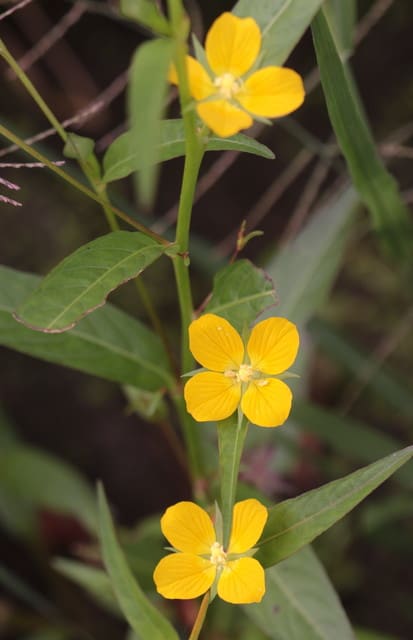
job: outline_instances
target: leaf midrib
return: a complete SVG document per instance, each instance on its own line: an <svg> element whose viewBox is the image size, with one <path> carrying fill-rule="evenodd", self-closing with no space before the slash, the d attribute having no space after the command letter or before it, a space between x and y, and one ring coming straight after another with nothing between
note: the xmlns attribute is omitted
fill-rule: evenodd
<svg viewBox="0 0 413 640"><path fill-rule="evenodd" d="M51 329L55 327L57 322L73 307L95 287L104 279L110 276L111 272L120 267L123 263L136 257L141 253L143 253L147 250L154 250L157 246L148 246L140 248L136 251L128 255L114 265L95 280L75 298L56 316L45 326L45 329ZM131 276L128 280L139 275L143 268L140 268L137 273ZM158 249L161 254L163 249ZM36 295L35 291L32 295ZM107 295L103 298L106 299ZM40 293L40 287L38 291Z"/></svg>

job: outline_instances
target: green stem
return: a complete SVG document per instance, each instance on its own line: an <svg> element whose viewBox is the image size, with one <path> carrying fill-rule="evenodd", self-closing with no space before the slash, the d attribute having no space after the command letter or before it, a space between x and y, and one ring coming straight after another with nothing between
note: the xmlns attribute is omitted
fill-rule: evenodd
<svg viewBox="0 0 413 640"><path fill-rule="evenodd" d="M204 595L197 616L196 620L188 640L198 640L203 624L205 620L206 614L208 608L210 596L209 591Z"/></svg>
<svg viewBox="0 0 413 640"><path fill-rule="evenodd" d="M189 24L181 0L168 0L168 8L172 30L175 40L175 52L174 61L177 73L180 103L185 135L185 162L179 204L175 241L179 248L179 254L173 258L173 262L181 319L181 366L183 374L193 368L193 359L189 349L189 341L188 328L192 318L193 310L192 295L189 274L189 235L194 196L200 167L204 152L204 145L202 136L198 134L195 110L191 108L192 99L189 88L186 63L187 47L186 41L189 30ZM182 407L182 402L176 397L176 404L182 423L185 440L196 489L198 479L202 477L203 465L199 435L198 426Z"/></svg>
<svg viewBox="0 0 413 640"><path fill-rule="evenodd" d="M203 154L203 148L188 148L185 160L184 170L179 207L175 241L179 248L180 254L173 259L174 270L177 287L181 318L181 365L183 374L193 368L193 359L189 349L188 327L192 320L193 306L189 274L189 260L188 256L189 246L189 234L193 201L199 170Z"/></svg>
<svg viewBox="0 0 413 640"><path fill-rule="evenodd" d="M102 206L106 204L100 195L96 194L83 184L64 171L59 167L55 165L45 156L27 144L19 137L0 124L0 134L8 140L19 147L26 153L46 166L54 173L67 182L72 186ZM149 229L110 203L110 208L113 213L132 227L152 238L160 244L167 246L171 244L169 241Z"/></svg>
<svg viewBox="0 0 413 640"><path fill-rule="evenodd" d="M66 142L68 137L67 133L52 112L28 77L19 65L5 45L4 41L0 38L0 54L10 66L23 85L34 100L64 142Z"/></svg>
<svg viewBox="0 0 413 640"><path fill-rule="evenodd" d="M228 547L232 523L232 516L236 493L239 470L242 453L248 426L248 421L239 409L238 413L224 421L218 422L218 438L220 470L221 504L223 520L223 543L224 549Z"/></svg>

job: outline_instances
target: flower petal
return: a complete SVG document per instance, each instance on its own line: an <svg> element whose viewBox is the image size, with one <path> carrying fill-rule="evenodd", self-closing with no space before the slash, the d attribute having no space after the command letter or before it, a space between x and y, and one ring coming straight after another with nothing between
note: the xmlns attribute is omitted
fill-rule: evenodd
<svg viewBox="0 0 413 640"><path fill-rule="evenodd" d="M262 427L274 427L282 425L287 419L291 409L292 397L292 393L288 386L280 380L276 379L262 379L250 383L248 388L242 398L241 405L241 409L250 422Z"/></svg>
<svg viewBox="0 0 413 640"><path fill-rule="evenodd" d="M234 413L239 404L241 396L241 389L240 384L234 383L233 379L226 377L223 373L207 372L203 372L196 375L187 382L184 388L184 395L188 411L198 422L211 421L217 421L225 419Z"/></svg>
<svg viewBox="0 0 413 640"><path fill-rule="evenodd" d="M291 322L283 318L270 318L257 324L252 331L247 346L247 350L252 367L257 370L269 374L276 375L288 369L293 363L296 357L299 345L299 335L296 326Z"/></svg>
<svg viewBox="0 0 413 640"><path fill-rule="evenodd" d="M238 94L237 99L244 108L254 115L271 118L283 116L295 110L302 104L305 95L303 83L300 75L291 69L279 67L265 67L252 74L244 83L243 91Z"/></svg>
<svg viewBox="0 0 413 640"><path fill-rule="evenodd" d="M237 554L244 553L255 545L262 533L268 517L268 513L267 508L256 499L249 499L236 503L233 510L233 516L231 536L227 554Z"/></svg>
<svg viewBox="0 0 413 640"><path fill-rule="evenodd" d="M202 366L215 371L224 371L228 369L233 369L237 370L243 361L244 351L244 346L240 336L231 324L225 319L214 314L208 313L200 317L189 325L189 335L190 349L194 357Z"/></svg>
<svg viewBox="0 0 413 640"><path fill-rule="evenodd" d="M205 46L207 60L212 71L218 76L228 72L239 78L250 69L258 56L261 46L261 34L258 26L253 18L240 18L226 11L214 21L206 37Z"/></svg>
<svg viewBox="0 0 413 640"><path fill-rule="evenodd" d="M199 61L191 56L186 56L187 71L190 91L192 97L197 100L205 99L215 92L215 89L209 76L204 67L199 62ZM168 76L169 82L178 86L178 78L175 65L171 65Z"/></svg>
<svg viewBox="0 0 413 640"><path fill-rule="evenodd" d="M236 604L246 604L256 602L260 602L265 593L265 574L263 569L259 562L253 558L245 557L237 560L228 562L224 568L219 579L217 591L219 596L225 601Z"/></svg>
<svg viewBox="0 0 413 640"><path fill-rule="evenodd" d="M221 137L229 137L236 134L242 129L246 129L252 126L253 121L250 115L223 99L211 100L204 102L197 103L197 111L199 116L215 134Z"/></svg>
<svg viewBox="0 0 413 640"><path fill-rule="evenodd" d="M209 554L212 544L216 541L216 536L212 521L206 511L194 503L187 501L182 501L168 508L165 512L161 519L161 528L164 535L174 548L180 551L192 554Z"/></svg>
<svg viewBox="0 0 413 640"><path fill-rule="evenodd" d="M216 568L210 561L193 554L185 553L169 554L160 561L155 569L153 577L157 590L163 597L173 599L193 599L207 592L212 585L214 581L216 573Z"/></svg>

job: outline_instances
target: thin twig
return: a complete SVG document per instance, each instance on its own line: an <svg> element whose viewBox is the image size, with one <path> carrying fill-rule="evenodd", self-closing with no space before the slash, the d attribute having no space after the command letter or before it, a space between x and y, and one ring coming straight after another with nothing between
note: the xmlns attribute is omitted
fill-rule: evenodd
<svg viewBox="0 0 413 640"><path fill-rule="evenodd" d="M128 74L126 70L118 76L104 91L100 93L94 101L70 118L61 123L64 128L71 126L76 129L80 128L84 123L88 119L106 107L123 91L127 84L128 78ZM50 128L23 140L28 145L41 141L56 134L55 128ZM19 149L16 145L11 145L0 150L0 158Z"/></svg>
<svg viewBox="0 0 413 640"><path fill-rule="evenodd" d="M78 21L86 11L84 4L80 1L75 5L63 16L59 22L55 25L24 55L18 61L20 68L26 71L65 35L69 28L78 22ZM6 74L6 79L15 79L17 75L9 68Z"/></svg>
<svg viewBox="0 0 413 640"><path fill-rule="evenodd" d="M400 158L413 160L413 148L393 143L386 143L380 146L380 150L381 154L385 157L396 158Z"/></svg>
<svg viewBox="0 0 413 640"><path fill-rule="evenodd" d="M303 226L312 206L318 195L322 185L330 170L332 162L332 158L330 162L323 160L319 160L313 170L307 181L307 183L289 221L280 241L280 244L286 244L295 237Z"/></svg>
<svg viewBox="0 0 413 640"><path fill-rule="evenodd" d="M17 11L22 9L34 0L23 0L13 7L0 14L0 21L11 15Z"/></svg>
<svg viewBox="0 0 413 640"><path fill-rule="evenodd" d="M32 169L33 168L45 168L46 166L45 164L40 162L28 163L0 163L0 168L11 168L15 169L26 168ZM63 166L66 162L64 159L59 161L52 161L50 162L56 166Z"/></svg>
<svg viewBox="0 0 413 640"><path fill-rule="evenodd" d="M4 202L3 203L12 205L18 207L22 206L22 203L19 202L6 196L0 194L0 202Z"/></svg>
<svg viewBox="0 0 413 640"><path fill-rule="evenodd" d="M20 186L14 183L0 177L0 184L11 190L20 190Z"/></svg>

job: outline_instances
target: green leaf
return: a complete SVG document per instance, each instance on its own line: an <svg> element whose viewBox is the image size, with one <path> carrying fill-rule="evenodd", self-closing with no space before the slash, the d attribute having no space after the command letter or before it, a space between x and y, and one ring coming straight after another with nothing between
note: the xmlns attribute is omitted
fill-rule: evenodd
<svg viewBox="0 0 413 640"><path fill-rule="evenodd" d="M348 235L349 225L358 203L358 197L352 188L346 188L333 202L329 202L314 214L298 236L284 246L274 259L265 265L266 270L277 286L277 293L281 302L277 308L277 314L284 316L302 326L321 307L327 296L340 264ZM272 314L267 312L264 317Z"/></svg>
<svg viewBox="0 0 413 640"><path fill-rule="evenodd" d="M166 248L139 232L117 231L96 239L81 247L61 262L45 277L40 285L18 309L15 315L16 319L32 329L52 333L59 333L73 328L80 319L105 304L108 294L125 282L137 276L149 265L162 255Z"/></svg>
<svg viewBox="0 0 413 640"><path fill-rule="evenodd" d="M63 153L67 158L74 159L87 160L93 152L95 143L93 139L72 133L68 133L68 139L64 147Z"/></svg>
<svg viewBox="0 0 413 640"><path fill-rule="evenodd" d="M72 133L68 133L68 138L63 150L63 154L68 158L78 160L82 166L99 182L101 178L101 168L94 152L95 143L93 139Z"/></svg>
<svg viewBox="0 0 413 640"><path fill-rule="evenodd" d="M335 34L341 57L345 57L352 53L355 28L357 21L357 5L356 0L347 0L344 2L341 0L326 0L324 7L334 34Z"/></svg>
<svg viewBox="0 0 413 640"><path fill-rule="evenodd" d="M151 204L154 195L157 177L157 169L156 164L159 158L160 126L162 116L165 106L168 83L167 74L172 59L174 43L168 39L157 39L140 45L133 59L130 71L130 80L128 98L128 109L131 126L133 148L147 160L138 175L138 182L141 200L145 204Z"/></svg>
<svg viewBox="0 0 413 640"><path fill-rule="evenodd" d="M143 154L137 146L133 131L127 131L116 139L109 147L104 157L103 164L105 173L103 180L106 183L128 176L132 173L140 170L150 162L162 162L185 155L185 139L182 119L173 120L163 120L160 124L158 146L155 160ZM250 153L268 159L273 159L274 155L268 147L243 134L238 134L229 138L221 138L213 135L209 138L206 147L206 151L214 151L231 150Z"/></svg>
<svg viewBox="0 0 413 640"><path fill-rule="evenodd" d="M167 20L160 11L154 0L121 0L120 7L121 13L127 18L137 22L150 29L154 32L160 35L170 35L170 28Z"/></svg>
<svg viewBox="0 0 413 640"><path fill-rule="evenodd" d="M111 515L106 500L103 488L99 485L98 494L100 521L100 531L103 559L120 606L131 628L140 636L153 640L178 640L178 636L171 625L149 601L134 578L129 568L124 555L117 541Z"/></svg>
<svg viewBox="0 0 413 640"><path fill-rule="evenodd" d="M413 447L407 447L349 475L279 504L269 510L269 518L258 546L259 550L256 557L265 567L271 566L288 557L310 542L344 516L413 456Z"/></svg>
<svg viewBox="0 0 413 640"><path fill-rule="evenodd" d="M224 317L240 331L249 326L263 310L274 305L276 301L274 286L268 275L263 270L256 268L249 260L240 260L220 270L215 277L211 299L204 311Z"/></svg>
<svg viewBox="0 0 413 640"><path fill-rule="evenodd" d="M321 407L301 401L295 398L292 410L291 418L306 430L316 435L333 448L335 452L348 459L361 463L369 463L400 448L404 445L396 439L359 421L338 415L333 412ZM413 489L413 465L407 465L400 470L395 478L399 483L407 488Z"/></svg>
<svg viewBox="0 0 413 640"><path fill-rule="evenodd" d="M97 530L97 516L96 505L93 492L85 480L76 470L60 459L30 446L22 445L10 446L0 453L0 485L3 491L9 498L11 504L22 503L28 514L43 508L48 508L60 513L71 515L79 519L86 528L94 534Z"/></svg>
<svg viewBox="0 0 413 640"><path fill-rule="evenodd" d="M321 564L310 547L306 547L298 553L266 571L266 593L261 603L244 606L244 611L269 638L277 640L354 640L354 634L339 600Z"/></svg>
<svg viewBox="0 0 413 640"><path fill-rule="evenodd" d="M229 418L217 423L219 456L221 496L221 508L223 519L223 547L228 547L231 528L233 507L236 497L237 485L240 462L248 426L248 422L240 413L236 412Z"/></svg>
<svg viewBox="0 0 413 640"><path fill-rule="evenodd" d="M41 279L34 276L0 266L0 344L41 359L70 367L123 384L127 384L151 391L155 391L169 384L171 380L166 356L160 340L156 335L137 320L108 304L82 320L69 332L58 334L47 334L33 331L16 322L12 316L12 312L36 287Z"/></svg>
<svg viewBox="0 0 413 640"><path fill-rule="evenodd" d="M119 615L120 611L110 580L107 574L101 569L86 565L77 561L59 557L53 560L52 566L55 570L87 591L94 599L99 604L112 613Z"/></svg>
<svg viewBox="0 0 413 640"><path fill-rule="evenodd" d="M408 210L399 192L397 184L384 166L377 152L368 123L364 116L357 90L341 61L328 25L324 12L320 11L312 25L313 37L322 84L331 121L354 184L371 215L373 225L383 242L395 257L411 256L412 226L409 219Z"/></svg>
<svg viewBox="0 0 413 640"><path fill-rule="evenodd" d="M279 0L260 0L256 2L249 0L239 0L233 9L233 13L241 17L253 17L261 28L262 40L260 67L270 65L282 65L304 33L316 13L322 4L324 0Z"/></svg>

